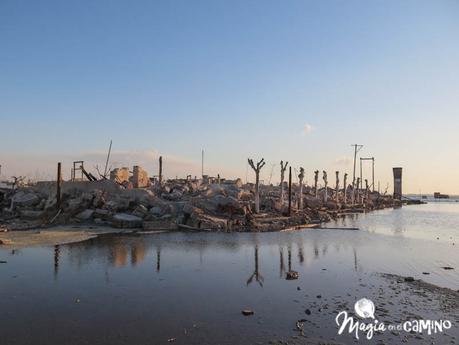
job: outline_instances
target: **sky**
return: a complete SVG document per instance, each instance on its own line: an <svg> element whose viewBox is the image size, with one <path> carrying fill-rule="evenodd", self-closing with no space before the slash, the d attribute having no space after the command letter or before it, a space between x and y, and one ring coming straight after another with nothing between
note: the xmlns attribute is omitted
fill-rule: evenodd
<svg viewBox="0 0 459 345"><path fill-rule="evenodd" d="M73 161L84 160L87 170L103 169L110 140L114 140L110 167L141 165L152 175L157 174L157 158L164 155L164 172L169 177L201 174L201 149L205 150L204 169L206 174L254 180L253 173L247 167L247 158L267 160L260 177L266 183L280 180L280 160L289 161L296 173L300 166L305 167L307 184L313 182L313 170L327 170L330 177L336 171L352 173L353 144L363 144L360 157L375 157L375 183L392 193L392 167L402 166L404 193L459 193L459 157L457 140L459 129L459 1L305 1L221 1L149 1L100 0L96 1L40 1L0 0L0 148L1 180L22 174L34 179L55 179L56 162L61 161L67 178ZM363 168L364 178L371 178L371 165L368 161Z"/></svg>

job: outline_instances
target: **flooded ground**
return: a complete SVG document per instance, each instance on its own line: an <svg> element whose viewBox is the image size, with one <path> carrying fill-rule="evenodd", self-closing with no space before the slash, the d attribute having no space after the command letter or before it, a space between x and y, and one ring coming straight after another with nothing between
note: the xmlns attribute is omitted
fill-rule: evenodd
<svg viewBox="0 0 459 345"><path fill-rule="evenodd" d="M340 310L352 313L355 301L366 296L376 303L376 319L388 323L396 323L411 319L450 319L453 327L440 334L432 335L390 331L375 334L371 343L453 344L459 341L459 318L455 295L444 290L420 286L383 273L411 276L445 288L459 290L459 203L431 203L423 205L386 210L346 218L326 225L330 227L359 227L361 231L343 230L310 230L282 233L187 234L183 233L168 233L138 236L110 236L68 245L10 250L0 250L0 274L0 338L4 344L241 344L291 342L310 343L312 338L349 344L357 342L353 334L338 335L335 319ZM299 280L286 280L285 273L291 269L299 272ZM256 313L252 316L242 316L242 309L251 309ZM306 337L302 337L297 327L297 320ZM362 332L360 342L369 343Z"/></svg>

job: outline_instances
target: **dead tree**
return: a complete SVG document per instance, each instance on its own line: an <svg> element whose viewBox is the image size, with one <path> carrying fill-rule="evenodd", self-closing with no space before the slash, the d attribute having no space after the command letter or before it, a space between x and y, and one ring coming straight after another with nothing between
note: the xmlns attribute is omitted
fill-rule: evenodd
<svg viewBox="0 0 459 345"><path fill-rule="evenodd" d="M365 202L367 201L368 197L369 188L368 184L368 180L366 178L365 181L365 187L366 185L365 194Z"/></svg>
<svg viewBox="0 0 459 345"><path fill-rule="evenodd" d="M255 173L256 178L255 187L255 213L259 213L260 209L260 205L259 184L259 178L260 172L263 166L265 165L264 158L262 158L255 166L253 160L248 158L248 162L250 166L251 166Z"/></svg>
<svg viewBox="0 0 459 345"><path fill-rule="evenodd" d="M281 188L280 199L282 203L284 200L284 181L285 173L288 163L288 161L284 163L283 161L280 162L281 170Z"/></svg>
<svg viewBox="0 0 459 345"><path fill-rule="evenodd" d="M158 180L161 185L162 181L162 177L163 179L162 172L162 162L163 164L162 156L160 156L159 159L159 169Z"/></svg>
<svg viewBox="0 0 459 345"><path fill-rule="evenodd" d="M335 172L336 176L336 181L335 194L336 192L335 196L335 200L337 204L339 201L339 171L337 171Z"/></svg>
<svg viewBox="0 0 459 345"><path fill-rule="evenodd" d="M346 206L347 200L347 178L348 174L346 172L344 175L344 179L343 184L344 182L343 198L344 201L343 201Z"/></svg>
<svg viewBox="0 0 459 345"><path fill-rule="evenodd" d="M355 190L356 196L356 203L359 204L360 202L360 193L359 189L360 183L360 179L361 178L357 177L357 185L356 183L357 189Z"/></svg>
<svg viewBox="0 0 459 345"><path fill-rule="evenodd" d="M314 188L315 198L318 198L318 184L319 172L317 169L314 173Z"/></svg>
<svg viewBox="0 0 459 345"><path fill-rule="evenodd" d="M18 187L22 187L24 185L24 181L26 177L27 176L19 176L17 177L15 176L10 177L13 179L12 186L12 190L14 190L18 188Z"/></svg>
<svg viewBox="0 0 459 345"><path fill-rule="evenodd" d="M327 202L328 198L328 180L326 171L323 171L323 179L325 186L324 202Z"/></svg>
<svg viewBox="0 0 459 345"><path fill-rule="evenodd" d="M300 167L300 174L298 175L299 181L299 209L300 211L303 210L303 186L304 172L304 168Z"/></svg>

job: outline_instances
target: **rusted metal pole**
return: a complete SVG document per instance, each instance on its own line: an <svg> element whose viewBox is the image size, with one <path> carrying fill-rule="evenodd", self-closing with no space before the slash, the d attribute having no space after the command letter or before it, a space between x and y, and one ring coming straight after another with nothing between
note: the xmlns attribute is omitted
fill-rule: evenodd
<svg viewBox="0 0 459 345"><path fill-rule="evenodd" d="M57 171L57 181L56 188L57 186L56 193L56 203L57 209L60 209L61 203L61 182L62 178L61 171L61 162L58 162Z"/></svg>
<svg viewBox="0 0 459 345"><path fill-rule="evenodd" d="M288 215L291 216L291 211L292 193L292 169L290 165L289 170L289 181L288 198Z"/></svg>

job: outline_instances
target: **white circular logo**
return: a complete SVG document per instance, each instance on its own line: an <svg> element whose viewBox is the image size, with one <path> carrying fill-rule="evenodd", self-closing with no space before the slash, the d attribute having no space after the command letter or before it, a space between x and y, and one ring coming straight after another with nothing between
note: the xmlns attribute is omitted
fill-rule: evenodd
<svg viewBox="0 0 459 345"><path fill-rule="evenodd" d="M374 303L370 300L365 298L362 298L355 303L354 308L357 315L362 318L374 318L375 307Z"/></svg>

